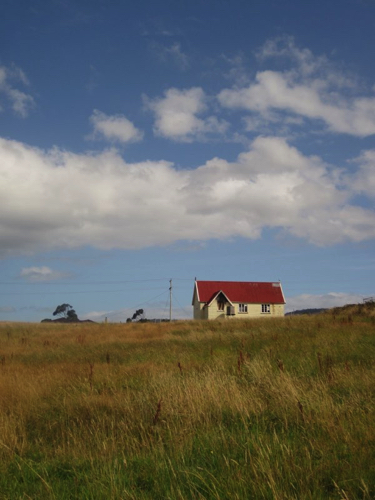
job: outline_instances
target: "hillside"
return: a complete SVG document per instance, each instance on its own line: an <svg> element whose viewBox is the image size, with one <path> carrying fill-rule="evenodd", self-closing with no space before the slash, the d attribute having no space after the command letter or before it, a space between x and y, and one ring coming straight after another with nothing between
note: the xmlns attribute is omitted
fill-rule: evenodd
<svg viewBox="0 0 375 500"><path fill-rule="evenodd" d="M319 314L327 310L326 308L311 308L307 309L295 310L294 311L286 313L285 316L304 315L310 315Z"/></svg>
<svg viewBox="0 0 375 500"><path fill-rule="evenodd" d="M371 307L361 308L357 315L350 307L319 315L248 321L151 323L137 324L9 324L0 323L0 498L67 499L286 499L370 499L375 497L374 423L375 329Z"/></svg>
<svg viewBox="0 0 375 500"><path fill-rule="evenodd" d="M328 311L330 315L346 315L366 317L375 317L375 301L370 301L365 303L355 304L350 304L340 307L333 308Z"/></svg>

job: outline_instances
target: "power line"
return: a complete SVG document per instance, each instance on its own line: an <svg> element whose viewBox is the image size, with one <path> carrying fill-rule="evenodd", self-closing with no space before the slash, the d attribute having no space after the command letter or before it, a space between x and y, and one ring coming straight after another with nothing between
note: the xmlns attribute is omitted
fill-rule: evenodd
<svg viewBox="0 0 375 500"><path fill-rule="evenodd" d="M166 281L170 278L156 278L154 279L149 279L127 280L122 280L100 281L78 282L69 282L69 285L92 285L92 284L96 285L105 284L103 285L114 284L139 283L143 282ZM0 285L9 285L32 286L46 286L61 285L63 281L37 281L21 282L14 281L10 282L0 282Z"/></svg>
<svg viewBox="0 0 375 500"><path fill-rule="evenodd" d="M130 311L139 307L143 305L151 303L154 300L166 294L167 292L168 291L164 290L165 291L152 298L147 301L142 301L142 302L127 308L125 308L118 312L114 312L106 314L106 316L117 316L127 311Z"/></svg>
<svg viewBox="0 0 375 500"><path fill-rule="evenodd" d="M186 314L189 316L191 316L191 312L188 312L181 304L178 300L176 296L175 295L174 293L173 296L173 297L179 305L181 310Z"/></svg>
<svg viewBox="0 0 375 500"><path fill-rule="evenodd" d="M74 291L64 290L58 291L54 291L36 292L32 291L28 292L0 292L0 295L14 296L25 295L43 295L47 294L50 295L55 294L53 295L64 294L81 294L104 293L122 293L134 291L144 291L151 290L164 289L164 287L151 287L153 288L148 287L148 288L133 289L119 290L96 290Z"/></svg>

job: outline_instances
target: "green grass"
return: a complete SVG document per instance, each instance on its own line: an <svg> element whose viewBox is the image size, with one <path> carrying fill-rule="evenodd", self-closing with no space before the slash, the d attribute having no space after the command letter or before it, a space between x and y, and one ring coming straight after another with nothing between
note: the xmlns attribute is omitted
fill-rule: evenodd
<svg viewBox="0 0 375 500"><path fill-rule="evenodd" d="M346 311L316 316L244 321L114 325L0 324L0 499L6 499L297 499L370 499L375 498L374 383L375 326L371 316Z"/></svg>

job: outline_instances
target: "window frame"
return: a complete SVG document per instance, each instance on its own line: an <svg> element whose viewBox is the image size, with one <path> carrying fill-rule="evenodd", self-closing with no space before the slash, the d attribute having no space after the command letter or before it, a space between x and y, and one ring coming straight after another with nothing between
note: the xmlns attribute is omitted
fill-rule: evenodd
<svg viewBox="0 0 375 500"><path fill-rule="evenodd" d="M217 301L217 310L221 312L224 312L225 310L225 304L227 304L223 301Z"/></svg>
<svg viewBox="0 0 375 500"><path fill-rule="evenodd" d="M264 314L270 314L271 312L271 304L269 303L262 303L261 306L261 313Z"/></svg>
<svg viewBox="0 0 375 500"><path fill-rule="evenodd" d="M247 314L248 312L248 304L244 303L239 303L238 306L238 310L239 314Z"/></svg>

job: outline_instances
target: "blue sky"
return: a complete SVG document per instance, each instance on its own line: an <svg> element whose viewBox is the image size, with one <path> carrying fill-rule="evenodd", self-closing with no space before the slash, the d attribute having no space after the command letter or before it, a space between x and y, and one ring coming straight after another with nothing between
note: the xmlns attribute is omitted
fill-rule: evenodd
<svg viewBox="0 0 375 500"><path fill-rule="evenodd" d="M51 315L57 304L70 303L82 319L123 321L141 306L149 318L168 316L169 279L173 279L173 317L191 317L191 299L194 279L261 281L281 280L287 301L287 310L345 304L375 295L375 64L375 4L374 0L290 1L137 1L4 0L0 10L0 320L38 321Z"/></svg>

